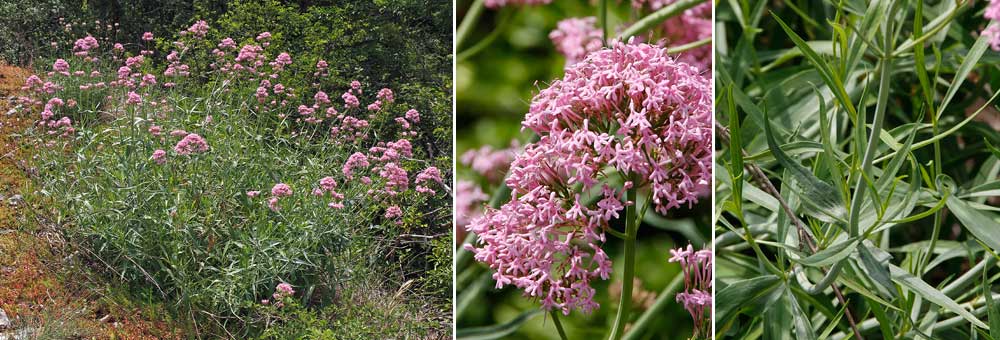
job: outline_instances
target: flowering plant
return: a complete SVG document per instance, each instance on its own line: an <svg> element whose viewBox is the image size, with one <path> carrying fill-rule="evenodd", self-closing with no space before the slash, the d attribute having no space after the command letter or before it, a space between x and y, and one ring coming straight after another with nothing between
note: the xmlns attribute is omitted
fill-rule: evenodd
<svg viewBox="0 0 1000 340"><path fill-rule="evenodd" d="M565 65L559 78L545 85L534 95L520 124L523 131L530 132L534 139L522 146L515 142L510 149L496 150L488 146L466 152L461 159L480 180L459 182L456 210L459 227L467 230L469 243L462 245L456 266L463 271L463 254L483 264L496 288L516 287L522 295L548 311L560 336L568 337L560 319L579 311L582 317L594 317L607 299L599 282L616 277L615 287L618 306L608 338L622 339L635 311L665 308L667 302L632 305L648 295L636 281L644 275L636 271L637 238L647 216L667 216L676 211L695 208L700 196L706 194L711 180L712 90L704 68L709 63L693 64L681 61L681 54L663 44L687 44L669 40L642 42L660 31L663 21L641 22L624 30L632 33L618 40L607 36L608 19L593 17L560 21L550 35L555 50L565 55ZM701 2L659 3L654 11L669 7L675 16ZM463 27L476 20L475 3L457 32L460 47ZM485 3L488 8L538 5L526 2ZM638 336L649 329L645 320L628 331L629 336ZM459 59L473 58L479 45L460 53ZM703 326L706 313L691 314ZM497 188L491 197L485 193L483 185ZM645 8L636 4L633 10L643 12ZM460 305L458 319L461 324L463 310ZM666 290L660 299L674 295ZM701 330L695 336L711 336Z"/></svg>

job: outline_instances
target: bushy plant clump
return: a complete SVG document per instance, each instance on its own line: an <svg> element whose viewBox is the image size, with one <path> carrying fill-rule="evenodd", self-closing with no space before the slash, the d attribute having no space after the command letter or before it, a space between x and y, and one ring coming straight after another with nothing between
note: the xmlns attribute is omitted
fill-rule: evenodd
<svg viewBox="0 0 1000 340"><path fill-rule="evenodd" d="M248 37L211 38L218 33L208 22L197 21L168 40L146 31L135 44L121 44L108 37L80 36L67 42L55 41L67 52L45 61L38 74L27 79L20 104L37 122L29 132L39 148L40 181L57 219L73 239L81 243L97 267L128 284L140 296L156 296L171 304L195 333L245 337L288 325L272 317L290 301L307 310L344 303L342 289L359 280L410 281L409 290L442 302L431 309L448 304L450 270L450 258L436 250L450 247L431 241L445 236L450 224L450 152L439 139L449 130L442 123L450 121L443 89L409 85L399 91L416 97L405 99L391 89L331 78L339 62L316 57L301 59L279 47L296 43L267 30ZM386 297L403 301L404 294Z"/></svg>

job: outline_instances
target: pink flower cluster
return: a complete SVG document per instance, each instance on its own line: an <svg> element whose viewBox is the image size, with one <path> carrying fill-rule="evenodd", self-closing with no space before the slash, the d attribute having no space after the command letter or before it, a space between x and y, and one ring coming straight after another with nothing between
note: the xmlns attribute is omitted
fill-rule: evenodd
<svg viewBox="0 0 1000 340"><path fill-rule="evenodd" d="M509 148L495 150L492 146L487 145L483 146L478 149L471 149L462 154L460 159L461 163L467 166L491 183L498 183L508 170L518 148L515 143Z"/></svg>
<svg viewBox="0 0 1000 340"><path fill-rule="evenodd" d="M295 292L293 288L290 284L282 282L276 286L274 293L272 294L272 298L274 301L274 306L280 308L284 306L284 302L283 301L285 298L293 296ZM272 301L265 299L260 302L265 305L269 305Z"/></svg>
<svg viewBox="0 0 1000 340"><path fill-rule="evenodd" d="M394 94L392 90L387 88L382 88L377 94L377 98L381 101L387 103L392 103L394 100Z"/></svg>
<svg viewBox="0 0 1000 340"><path fill-rule="evenodd" d="M276 212L280 210L280 206L278 205L280 198L284 197L288 197L292 196L293 192L290 186L284 183L277 183L272 187L271 192L271 196L268 200L267 204L271 210ZM254 192L247 192L248 196L255 197L257 194ZM251 193L255 193L253 196Z"/></svg>
<svg viewBox="0 0 1000 340"><path fill-rule="evenodd" d="M323 178L319 181L319 187L313 190L313 194L317 196L322 196L327 193L331 196L334 200L328 203L328 207L336 209L340 209L344 208L344 204L342 202L345 196L335 191L335 189L337 186L336 180L332 177L327 176Z"/></svg>
<svg viewBox="0 0 1000 340"><path fill-rule="evenodd" d="M402 224L402 221L398 218L402 217L403 213L400 207L396 205L394 205L387 208L384 215L384 218L390 220L395 220L396 225Z"/></svg>
<svg viewBox="0 0 1000 340"><path fill-rule="evenodd" d="M475 182L464 180L459 180L456 185L455 192L455 205L454 212L456 223L456 227L460 229L459 231L464 231L466 227L474 218L479 217L482 213L482 205L490 199ZM461 237L456 237L456 239L461 239Z"/></svg>
<svg viewBox="0 0 1000 340"><path fill-rule="evenodd" d="M408 189L408 176L406 171L393 162L391 162L384 165L379 172L379 175L386 180L385 189L382 191L390 196L395 196Z"/></svg>
<svg viewBox="0 0 1000 340"><path fill-rule="evenodd" d="M203 38L207 35L209 28L207 22L203 20L196 21L194 24L184 31L180 32L180 35L184 36L185 35L190 35L197 39Z"/></svg>
<svg viewBox="0 0 1000 340"><path fill-rule="evenodd" d="M353 179L353 174L356 169L361 168L366 168L370 166L368 159L366 155L360 152L356 152L351 155L342 167L342 173L349 179Z"/></svg>
<svg viewBox="0 0 1000 340"><path fill-rule="evenodd" d="M988 21L987 26L981 33L981 35L990 37L990 42L991 48L995 51L1000 51L1000 0L989 0L983 16Z"/></svg>
<svg viewBox="0 0 1000 340"><path fill-rule="evenodd" d="M151 158L155 163L163 165L167 160L166 158L167 154L166 151L165 151L161 149L157 149L152 153Z"/></svg>
<svg viewBox="0 0 1000 340"><path fill-rule="evenodd" d="M598 307L590 281L597 278L608 279L612 263L601 247L609 221L620 216L622 209L636 202L623 202L624 192L633 187L649 188L654 209L664 214L668 209L695 202L700 191L707 187L711 176L712 97L711 84L695 67L674 60L664 48L652 45L616 43L612 48L593 52L583 61L567 68L563 79L555 81L536 95L522 124L540 136L540 140L527 146L513 161L505 184L513 190L512 199L497 210L491 209L468 225L469 230L480 235L476 246L467 245L477 260L490 266L498 288L510 284L523 289L526 296L540 299L544 310L559 309L566 313L576 308L587 313ZM610 167L628 179L620 190L600 184L602 198L592 207L581 202L582 194L598 186Z"/></svg>
<svg viewBox="0 0 1000 340"><path fill-rule="evenodd" d="M439 169L435 167L431 166L420 172L416 177L414 182L416 185L415 189L417 192L430 194L433 195L436 193L433 189L424 185L426 183L442 183L442 175Z"/></svg>
<svg viewBox="0 0 1000 340"><path fill-rule="evenodd" d="M96 49L99 45L98 41L93 36L87 35L86 37L76 40L73 47L74 55L82 57L88 56L90 50Z"/></svg>
<svg viewBox="0 0 1000 340"><path fill-rule="evenodd" d="M672 249L669 262L678 262L682 266L685 282L684 292L676 294L676 301L682 304L691 315L694 321L694 332L692 339L710 335L712 322L712 283L713 263L711 250L705 249L695 251L690 244L685 248Z"/></svg>
<svg viewBox="0 0 1000 340"><path fill-rule="evenodd" d="M191 133L186 135L175 145L174 150L178 155L187 155L204 152L208 151L209 147L206 140L198 134Z"/></svg>
<svg viewBox="0 0 1000 340"><path fill-rule="evenodd" d="M549 37L555 45L557 51L566 57L566 67L578 62L591 52L599 50L603 47L603 35L601 30L595 26L596 22L596 17L587 17L585 18L571 18L562 20L557 24L557 28L550 33Z"/></svg>

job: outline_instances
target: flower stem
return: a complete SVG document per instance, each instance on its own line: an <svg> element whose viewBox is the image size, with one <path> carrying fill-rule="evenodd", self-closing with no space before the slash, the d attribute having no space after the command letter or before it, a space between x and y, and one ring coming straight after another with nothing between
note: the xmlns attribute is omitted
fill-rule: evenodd
<svg viewBox="0 0 1000 340"><path fill-rule="evenodd" d="M609 338L611 340L618 340L623 336L625 325L627 322L631 306L635 259L636 237L638 226L636 200L636 188L634 187L627 190L627 201L631 202L631 205L626 206L626 226L624 244L625 260L621 294L620 301L612 332Z"/></svg>
<svg viewBox="0 0 1000 340"><path fill-rule="evenodd" d="M472 29L480 18L484 9L484 0L475 0L466 13L455 33L455 40L454 45L457 50L463 43Z"/></svg>
<svg viewBox="0 0 1000 340"><path fill-rule="evenodd" d="M602 44L605 46L608 46L609 30L607 18L608 13L608 0L601 0L600 8L599 11L600 23L602 31Z"/></svg>
<svg viewBox="0 0 1000 340"><path fill-rule="evenodd" d="M559 319L558 312L557 310L553 310L549 312L552 317L553 321L553 322L557 330L561 340L567 340L568 338L563 328Z"/></svg>
<svg viewBox="0 0 1000 340"><path fill-rule="evenodd" d="M680 14L689 9L706 1L704 0L681 0L664 7L641 19L623 31L619 37L620 40L627 42L628 38L640 34L649 30L663 22L669 18Z"/></svg>
<svg viewBox="0 0 1000 340"><path fill-rule="evenodd" d="M679 273L659 294L657 299L650 308L645 311L637 320L633 325L629 333L624 335L624 340L635 340L640 338L642 331L652 323L656 316L662 315L663 309L675 300L675 293L684 283L684 277L683 273Z"/></svg>

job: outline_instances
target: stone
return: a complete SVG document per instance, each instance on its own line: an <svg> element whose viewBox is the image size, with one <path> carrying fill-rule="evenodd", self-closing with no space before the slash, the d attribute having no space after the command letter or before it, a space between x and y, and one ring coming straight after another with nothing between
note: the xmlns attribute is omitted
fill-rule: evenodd
<svg viewBox="0 0 1000 340"><path fill-rule="evenodd" d="M0 330L5 329L11 327L11 322L7 315L3 309L0 309Z"/></svg>

